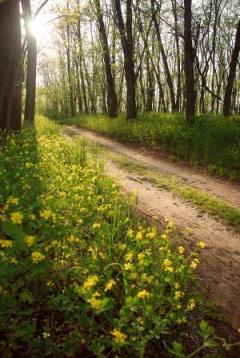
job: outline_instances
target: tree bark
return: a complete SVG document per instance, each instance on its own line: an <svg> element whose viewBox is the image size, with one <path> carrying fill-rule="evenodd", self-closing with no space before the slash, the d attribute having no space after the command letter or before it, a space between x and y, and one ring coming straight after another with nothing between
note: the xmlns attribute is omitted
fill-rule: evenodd
<svg viewBox="0 0 240 358"><path fill-rule="evenodd" d="M126 82L127 92L127 119L132 119L137 116L136 97L136 78L134 66L133 55L132 17L132 0L127 0L127 6L126 11L127 15L126 28L123 20L121 5L120 0L115 0L115 6L117 21L118 26L120 34L124 57L124 65Z"/></svg>
<svg viewBox="0 0 240 358"><path fill-rule="evenodd" d="M105 68L107 83L107 96L108 112L109 116L113 118L117 116L118 112L118 108L117 107L118 101L115 88L115 85L112 72L110 54L105 26L103 19L103 16L101 8L100 1L98 0L94 0L96 8L98 21L99 25L100 39L103 51L103 53Z"/></svg>
<svg viewBox="0 0 240 358"><path fill-rule="evenodd" d="M178 110L175 99L174 87L171 74L169 68L166 54L163 45L158 21L157 20L155 5L156 0L151 0L151 6L152 16L159 45L160 52L162 57L164 68L166 74L167 84L169 89L171 102L172 111L175 112Z"/></svg>
<svg viewBox="0 0 240 358"><path fill-rule="evenodd" d="M240 22L239 20L238 24L235 42L231 60L229 73L227 83L224 100L223 111L224 116L228 117L231 113L231 106L234 81L236 76L236 70L238 58L240 50Z"/></svg>
<svg viewBox="0 0 240 358"><path fill-rule="evenodd" d="M19 0L6 0L0 4L0 129L5 130L21 130L21 32L20 21Z"/></svg>
<svg viewBox="0 0 240 358"><path fill-rule="evenodd" d="M71 117L73 117L76 115L74 99L73 83L72 78L71 58L70 41L70 24L68 18L67 20L67 34L66 32L67 38L66 48L67 64L68 82L69 91L69 95L70 113ZM67 1L67 11L69 14L69 1Z"/></svg>
<svg viewBox="0 0 240 358"><path fill-rule="evenodd" d="M192 44L192 0L184 0L184 40L185 62L185 66L186 88L186 118L189 123L193 123L194 119L196 103L195 79L194 76L194 50Z"/></svg>

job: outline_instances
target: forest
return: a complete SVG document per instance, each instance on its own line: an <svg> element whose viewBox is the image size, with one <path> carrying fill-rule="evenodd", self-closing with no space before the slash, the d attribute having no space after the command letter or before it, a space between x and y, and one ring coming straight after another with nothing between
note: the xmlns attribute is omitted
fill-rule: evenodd
<svg viewBox="0 0 240 358"><path fill-rule="evenodd" d="M236 358L240 357L240 112L240 0L0 0L0 357L121 357Z"/></svg>

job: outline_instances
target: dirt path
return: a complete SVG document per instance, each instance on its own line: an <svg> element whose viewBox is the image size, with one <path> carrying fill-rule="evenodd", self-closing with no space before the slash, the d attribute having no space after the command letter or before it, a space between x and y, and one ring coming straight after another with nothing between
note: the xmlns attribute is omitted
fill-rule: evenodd
<svg viewBox="0 0 240 358"><path fill-rule="evenodd" d="M146 164L150 168L157 170L163 174L171 175L186 184L206 192L224 200L225 201L236 207L240 207L240 185L235 184L223 179L216 179L209 175L200 173L198 171L181 164L171 162L164 158L157 158L157 156L149 151L141 148L136 149L126 144L122 144L115 140L100 136L90 131L76 127L71 127L71 130L89 139L94 141L112 151L123 154L136 161L142 164Z"/></svg>
<svg viewBox="0 0 240 358"><path fill-rule="evenodd" d="M240 328L240 234L236 233L228 227L214 218L206 214L200 213L196 207L186 202L169 191L161 190L140 176L124 169L120 169L115 163L109 161L106 168L107 172L114 178L127 193L131 193L134 189L138 191L138 208L146 215L150 217L155 217L161 222L166 218L173 220L179 229L183 230L187 227L191 227L193 233L185 239L186 246L190 247L197 242L201 240L205 241L207 245L206 249L201 252L201 267L199 273L202 287L206 294L210 298L225 311L227 316L234 328ZM169 162L165 159L156 159L146 153L141 153L141 150L132 149L112 140L98 136L88 131L76 128L71 128L72 133L79 134L104 146L107 150L118 152L146 165L150 168L158 169L162 173L170 174L183 182L207 192L214 196L219 197L235 206L239 206L240 202L240 191L238 186L225 181L221 181L197 172L186 167L181 168L180 165Z"/></svg>

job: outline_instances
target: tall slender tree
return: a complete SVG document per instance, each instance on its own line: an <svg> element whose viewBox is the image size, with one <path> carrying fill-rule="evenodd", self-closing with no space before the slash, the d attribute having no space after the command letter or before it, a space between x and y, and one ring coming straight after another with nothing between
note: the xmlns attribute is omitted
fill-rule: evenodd
<svg viewBox="0 0 240 358"><path fill-rule="evenodd" d="M224 116L229 116L231 113L231 109L232 95L234 82L236 75L236 70L238 58L240 50L240 20L239 20L237 28L235 43L233 51L231 60L229 73L228 78L225 95L224 100L223 110Z"/></svg>
<svg viewBox="0 0 240 358"><path fill-rule="evenodd" d="M107 94L108 112L110 117L116 117L118 113L118 108L117 110L118 102L115 87L114 79L113 77L111 63L110 52L108 43L106 30L102 12L101 5L99 0L94 0L95 5L96 9L97 17L99 25L100 39L102 47L104 60L105 68L107 83Z"/></svg>
<svg viewBox="0 0 240 358"><path fill-rule="evenodd" d="M133 14L132 11L132 0L126 0L126 24L124 24L121 5L120 0L115 0L115 8L117 23L119 29L122 46L123 50L124 58L124 65L126 82L127 92L127 118L131 119L135 118L137 114L136 99L136 77L134 65L134 61L133 57L134 51L133 37L132 18Z"/></svg>
<svg viewBox="0 0 240 358"><path fill-rule="evenodd" d="M195 79L194 74L194 51L192 41L192 0L184 0L184 40L185 62L186 98L186 117L188 122L191 123L194 121L196 102Z"/></svg>

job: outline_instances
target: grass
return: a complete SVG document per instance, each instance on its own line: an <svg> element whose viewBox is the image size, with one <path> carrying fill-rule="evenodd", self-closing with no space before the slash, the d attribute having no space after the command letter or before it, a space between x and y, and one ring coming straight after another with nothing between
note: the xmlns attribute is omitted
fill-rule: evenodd
<svg viewBox="0 0 240 358"><path fill-rule="evenodd" d="M225 202L211 196L205 193L181 183L170 176L161 174L157 171L139 163L137 163L122 155L108 153L107 155L120 167L129 171L137 174L143 177L161 189L167 190L172 192L178 196L185 199L199 208L201 211L217 217L233 227L238 231L240 230L240 209L233 207Z"/></svg>
<svg viewBox="0 0 240 358"><path fill-rule="evenodd" d="M119 140L123 142L144 146L148 148L167 153L172 157L181 160L187 161L194 165L198 165L206 167L210 171L224 177L239 181L240 177L240 121L233 118L227 120L220 116L208 115L203 115L196 117L195 124L191 127L187 124L182 115L172 114L149 113L140 115L135 121L127 121L121 116L114 120L104 116L92 116L84 115L74 118L62 120L60 123L67 124L75 124Z"/></svg>
<svg viewBox="0 0 240 358"><path fill-rule="evenodd" d="M36 128L29 124L19 135L10 134L5 138L0 155L0 356L34 356L73 357L79 356L100 357L113 356L130 357L156 356L169 357L191 357L200 351L204 354L227 355L203 313L206 308L197 291L194 271L200 263L196 252L205 246L199 242L194 253L186 253L182 245L173 248L168 237L174 233L172 224L168 222L163 232L158 232L156 228L136 218L133 214L130 206L126 205L115 184L104 175L101 161L94 155L86 151L85 143L81 141L72 142L65 139L57 125L39 117ZM226 349L232 347L223 340Z"/></svg>

